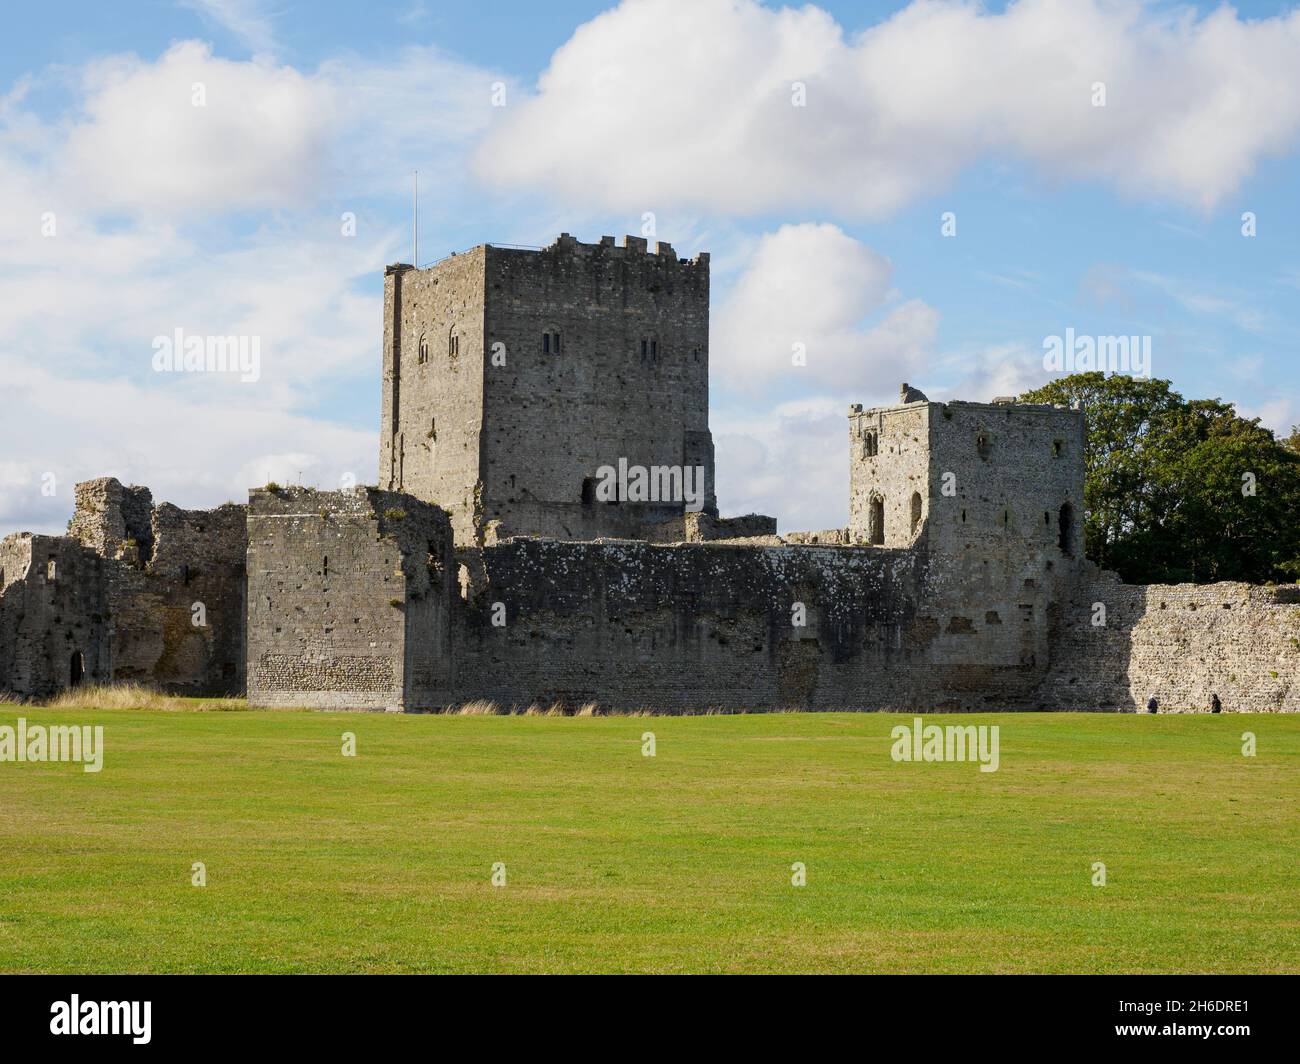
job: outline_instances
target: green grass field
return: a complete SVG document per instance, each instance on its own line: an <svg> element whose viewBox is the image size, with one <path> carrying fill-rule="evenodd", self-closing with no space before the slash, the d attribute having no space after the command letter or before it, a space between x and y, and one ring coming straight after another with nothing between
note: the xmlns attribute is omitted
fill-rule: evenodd
<svg viewBox="0 0 1300 1064"><path fill-rule="evenodd" d="M0 722L104 724L104 770L88 775L77 764L0 764L0 970L30 972L1300 972L1300 718L1283 716L997 715L927 718L927 722L1001 725L1001 770L984 774L973 764L900 764L890 760L890 728L911 718L866 714L573 718L234 712L136 712L3 706ZM1242 731L1258 735L1258 756L1241 756ZM344 731L356 733L357 757L340 755ZM806 864L807 886L791 886L792 863ZM191 885L192 863L206 864L207 886ZM643 732L655 732L657 756L642 756ZM1095 861L1106 863L1107 886L1092 886ZM495 862L506 864L506 886L490 883Z"/></svg>

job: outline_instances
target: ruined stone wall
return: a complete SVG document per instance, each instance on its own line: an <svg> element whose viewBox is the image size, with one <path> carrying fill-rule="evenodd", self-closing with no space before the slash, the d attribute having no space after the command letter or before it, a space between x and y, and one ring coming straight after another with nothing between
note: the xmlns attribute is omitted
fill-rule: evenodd
<svg viewBox="0 0 1300 1064"><path fill-rule="evenodd" d="M85 546L106 559L123 559L133 565L148 561L152 557L154 538L152 526L153 508L152 494L147 487L124 486L114 478L100 478L75 485L76 506L68 531Z"/></svg>
<svg viewBox="0 0 1300 1064"><path fill-rule="evenodd" d="M478 518L485 355L484 308L485 248L479 247L420 271L403 266L390 267L385 276L385 315L379 485L386 490L405 491L449 511L459 538L468 544L475 539Z"/></svg>
<svg viewBox="0 0 1300 1064"><path fill-rule="evenodd" d="M746 542L659 545L627 542L584 544L518 539L481 551L482 577L454 607L453 646L457 698L487 698L505 705L593 702L614 709L700 710L710 708L930 711L1028 708L1048 661L1041 619L1051 590L1011 587L978 602L947 603L943 595L927 599L920 590L946 579L926 551L854 546L758 545ZM806 626L794 624L796 602L806 611Z"/></svg>
<svg viewBox="0 0 1300 1064"><path fill-rule="evenodd" d="M771 516L751 514L730 518L722 518L706 512L687 512L676 515L668 520L642 529L640 538L660 543L704 542L722 540L763 538L772 540L771 545L779 545L776 535L777 520ZM824 542L846 542L842 540L827 540Z"/></svg>
<svg viewBox="0 0 1300 1064"><path fill-rule="evenodd" d="M148 488L123 486L113 477L78 483L70 534L102 558L103 592L110 620L110 675L114 680L141 682L174 694L205 696L241 694L245 685L244 669L246 516L244 506L231 503L211 510L184 510L166 502L154 507Z"/></svg>
<svg viewBox="0 0 1300 1064"><path fill-rule="evenodd" d="M178 695L237 695L244 690L245 578L246 525L244 508L231 503L210 511L185 511L166 503L154 508L148 488L125 487L111 477L77 484L75 509L69 537L14 536L6 540L1 563L7 588L0 602L0 685L27 697L48 697L80 681L138 681ZM54 579L49 578L49 560L55 560ZM71 664L74 653L80 656L80 667Z"/></svg>
<svg viewBox="0 0 1300 1064"><path fill-rule="evenodd" d="M110 652L101 558L68 537L54 537L20 533L0 540L0 689L24 697L46 698L57 694L72 683L102 681L110 676Z"/></svg>
<svg viewBox="0 0 1300 1064"><path fill-rule="evenodd" d="M250 493L248 524L248 694L251 704L394 710L415 702L443 702L449 697L448 604L455 582L451 525L445 513L408 495L364 488L348 493L291 488Z"/></svg>
<svg viewBox="0 0 1300 1064"><path fill-rule="evenodd" d="M142 566L106 565L107 593L114 616L113 675L116 680L137 680L179 695L238 695L245 689L245 587L246 515L244 506L230 504L208 511L187 511L166 503L155 508L150 519L154 545L149 561Z"/></svg>
<svg viewBox="0 0 1300 1064"><path fill-rule="evenodd" d="M507 706L596 703L610 709L702 710L709 708L884 708L910 705L927 690L923 662L909 641L914 611L912 559L898 552L702 544L663 546L629 542L590 544L518 539L482 551L483 582L456 606L453 646L457 698L486 698ZM799 603L806 623L794 624Z"/></svg>
<svg viewBox="0 0 1300 1064"><path fill-rule="evenodd" d="M483 484L486 517L499 519L508 533L581 539L604 535L636 535L638 527L661 521L684 509L680 501L659 506L625 501L616 505L583 501L583 481L624 458L632 465L703 466L707 509L715 509L712 441L708 424L709 263L707 253L687 262L663 242L649 252L644 238L628 237L621 248L609 236L596 245L581 244L566 234L544 251L487 248L487 330L489 344L504 343L507 365L487 368L485 387Z"/></svg>
<svg viewBox="0 0 1300 1064"><path fill-rule="evenodd" d="M1264 587L1229 582L1204 585L1125 585L1114 574L1091 569L1070 603L1050 669L1037 698L1042 708L1062 710L1145 710L1148 698L1157 697L1160 712L1208 712L1212 693L1218 693L1224 712L1300 711L1300 586Z"/></svg>

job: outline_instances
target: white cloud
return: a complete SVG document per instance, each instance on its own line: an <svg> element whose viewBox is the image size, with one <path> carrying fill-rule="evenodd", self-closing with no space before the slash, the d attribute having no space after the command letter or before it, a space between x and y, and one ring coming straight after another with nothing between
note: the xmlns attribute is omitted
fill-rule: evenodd
<svg viewBox="0 0 1300 1064"><path fill-rule="evenodd" d="M377 392L381 319L377 285L382 266L405 250L406 228L389 226L377 203L414 163L441 188L430 215L456 211L452 189L469 141L486 120L490 75L431 49L408 49L385 65L340 57L307 74L262 58L240 63L213 57L209 46L193 41L175 44L154 62L132 56L105 58L74 74L75 104L66 114L43 120L28 104L26 80L0 98L0 282L0 378L5 381L6 416L0 427L0 534L14 527L58 531L69 516L74 481L107 474L151 486L157 498L195 506L242 498L248 486L273 479L334 485L342 471L373 483L377 464L377 408L349 412L376 425L364 431L331 422L319 409L342 392L365 398ZM179 328L188 334L256 337L261 345L261 378L255 385L209 374L156 374L151 370L152 339ZM61 490L50 498L39 491L43 473L54 472ZM206 87L207 108L191 107L193 81ZM343 235L341 211L356 212L356 236ZM255 229L231 211L260 208Z"/></svg>
<svg viewBox="0 0 1300 1064"><path fill-rule="evenodd" d="M60 152L60 163L68 168L71 184L93 192L98 210L122 209L150 213L175 209L205 212L227 208L292 206L301 202L319 181L319 171L327 164L334 121L334 85L264 59L240 62L213 57L207 44L189 40L174 45L155 63L132 57L113 57L86 70L84 111Z"/></svg>
<svg viewBox="0 0 1300 1064"><path fill-rule="evenodd" d="M154 225L208 220L236 210L310 210L329 198L356 201L371 194L407 193L412 168L420 168L426 190L438 188L437 204L465 186L464 157L490 121L492 82L506 78L449 56L434 47L411 47L383 63L343 55L306 73L262 55L243 62L214 56L210 44L192 40L175 43L155 61L121 54L94 61L76 73L77 106L57 121L45 124L23 106L27 82L0 97L0 146L10 151L13 170L22 169L50 205L98 219L125 214Z"/></svg>
<svg viewBox="0 0 1300 1064"><path fill-rule="evenodd" d="M785 225L759 239L744 268L714 313L710 366L735 394L809 389L808 396L782 400L769 410L730 405L712 414L720 503L723 513L765 512L777 517L782 531L836 528L847 524L848 404L886 405L897 401L899 384L908 381L936 400L951 398L986 401L1000 395L1015 395L1046 383L1050 376L1042 367L1042 352L1018 342L941 352L937 349L939 314L919 299L902 299L893 288L890 262L831 224ZM791 344L806 344L807 366L791 365Z"/></svg>
<svg viewBox="0 0 1300 1064"><path fill-rule="evenodd" d="M1019 156L1053 179L1098 179L1132 195L1166 197L1208 208L1235 191L1263 157L1290 149L1300 128L1300 12L1245 22L1226 6L1200 19L1190 9L1159 9L1134 0L1021 0L994 14L975 4L921 0L850 40L830 16L816 7L771 10L749 0L627 0L584 25L555 54L531 98L507 109L477 155L479 174L502 185L546 188L576 202L596 202L617 210L687 205L736 214L804 207L875 217L943 187L965 166L993 154ZM792 106L792 83L805 83L807 106ZM1093 84L1106 86L1106 107L1093 107Z"/></svg>
<svg viewBox="0 0 1300 1064"><path fill-rule="evenodd" d="M1243 418L1259 418L1264 426L1270 429L1280 438L1289 437L1294 429L1300 426L1300 399L1293 395L1281 395L1263 401L1240 403L1236 404L1238 413Z"/></svg>
<svg viewBox="0 0 1300 1064"><path fill-rule="evenodd" d="M890 262L830 224L787 225L761 238L747 265L719 306L714 319L710 354L712 367L729 385L754 390L779 378L784 383L831 385L852 393L880 387L882 381L902 379L923 369L937 331L938 313L914 298L889 309L875 326L863 325L864 319L887 305L892 269ZM796 345L803 345L806 367L792 364Z"/></svg>
<svg viewBox="0 0 1300 1064"><path fill-rule="evenodd" d="M357 483L374 482L377 462L376 434L333 425L262 404L242 406L212 400L199 386L183 394L121 380L93 380L65 377L29 360L0 354L0 372L7 381L5 438L24 441L19 454L0 465L0 535L18 527L34 531L61 531L73 508L72 487L78 481L106 475L151 487L156 501L171 501L183 506L212 506L226 500L245 501L248 487L276 478L281 482L318 481L322 487L336 487L342 473L353 473ZM54 474L55 495L42 494L43 477ZM296 452L283 449L294 441L309 442L310 449Z"/></svg>
<svg viewBox="0 0 1300 1064"><path fill-rule="evenodd" d="M776 405L772 410L751 414L723 411L714 414L712 421L720 512L729 516L754 512L777 516L780 532L842 528L848 521L848 435L847 404L832 397L818 396Z"/></svg>
<svg viewBox="0 0 1300 1064"><path fill-rule="evenodd" d="M947 353L937 359L936 376L931 386L925 389L930 398L937 400L959 399L986 403L997 397L1018 395L1045 385L1055 376L1043 367L1043 348L1014 343L1004 343Z"/></svg>
<svg viewBox="0 0 1300 1064"><path fill-rule="evenodd" d="M233 34L255 53L271 52L276 44L271 16L259 0L180 0L180 6L194 10L204 15Z"/></svg>

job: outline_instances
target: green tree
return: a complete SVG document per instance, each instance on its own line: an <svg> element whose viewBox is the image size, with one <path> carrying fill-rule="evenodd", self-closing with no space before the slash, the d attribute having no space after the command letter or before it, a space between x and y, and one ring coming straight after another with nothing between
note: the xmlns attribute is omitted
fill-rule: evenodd
<svg viewBox="0 0 1300 1064"><path fill-rule="evenodd" d="M1131 583L1203 582L1221 580L1263 582L1300 576L1300 452L1252 419L1240 418L1232 404L1217 400L1185 400L1168 382L1092 372L1064 377L1020 397L1026 402L1083 403L1087 419L1085 502L1086 555Z"/></svg>

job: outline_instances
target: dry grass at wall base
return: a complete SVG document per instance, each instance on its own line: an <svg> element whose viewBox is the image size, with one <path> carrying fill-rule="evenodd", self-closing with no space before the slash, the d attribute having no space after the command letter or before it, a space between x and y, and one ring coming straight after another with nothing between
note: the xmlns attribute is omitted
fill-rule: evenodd
<svg viewBox="0 0 1300 1064"><path fill-rule="evenodd" d="M242 698L193 698L167 694L147 685L132 683L118 683L74 688L40 704L49 709L106 710L142 710L172 712L210 712L247 710L247 701Z"/></svg>

